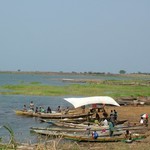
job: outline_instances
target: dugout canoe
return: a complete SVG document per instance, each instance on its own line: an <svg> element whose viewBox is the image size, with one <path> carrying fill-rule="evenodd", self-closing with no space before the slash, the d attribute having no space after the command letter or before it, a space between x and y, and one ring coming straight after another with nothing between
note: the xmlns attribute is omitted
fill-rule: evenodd
<svg viewBox="0 0 150 150"><path fill-rule="evenodd" d="M58 127L54 127L50 126L52 127L45 127L47 128L43 127L32 127L29 129L34 130L44 130L51 131L66 132L85 132L86 130L86 128L70 128ZM141 131L148 130L148 129L147 127L139 126L134 126L130 127L124 126L115 126L114 130L117 131L124 131L128 129L130 131L132 131L132 133L134 132L138 133L136 132ZM102 129L104 128L98 128L97 132L98 131L106 131ZM92 129L92 127L90 130L91 132L95 130L96 129ZM106 130L108 130L107 127Z"/></svg>
<svg viewBox="0 0 150 150"><path fill-rule="evenodd" d="M31 117L39 117L43 119L57 119L72 118L82 118L87 117L93 115L93 113L89 113L75 114L69 114L55 113L37 113L30 111L16 110L14 110L16 114L17 115L21 115Z"/></svg>
<svg viewBox="0 0 150 150"><path fill-rule="evenodd" d="M32 111L27 111L19 110L15 110L13 111L17 114L15 115L20 115L30 117L38 117L39 115L39 114Z"/></svg>
<svg viewBox="0 0 150 150"><path fill-rule="evenodd" d="M82 134L83 135L74 133L60 132L53 131L39 130L33 130L31 131L41 135L45 135L49 137L55 137L60 138L60 137L65 139L70 140L81 142L117 142L121 141L124 142L128 140L124 137L124 136L122 132L119 133L119 132L114 133L112 137L109 137L109 132L100 134L97 139L94 139L91 134L90 136L89 134L89 136L85 134L86 135ZM142 134L134 134L133 133L132 138L131 142L132 141L138 140L146 138L146 135Z"/></svg>
<svg viewBox="0 0 150 150"><path fill-rule="evenodd" d="M87 134L86 130L83 132L80 133L76 132L78 133L74 132L70 132L66 131L68 132L62 131L55 131L45 130L41 130L31 129L30 131L35 133L51 137L65 137L63 138L70 136L78 136L89 137ZM109 131L104 132L98 131L97 132L100 138L101 137L108 137L109 135ZM123 134L125 132L123 131L115 131L113 135L114 136L118 136ZM91 134L90 136L92 136L92 131Z"/></svg>
<svg viewBox="0 0 150 150"><path fill-rule="evenodd" d="M51 121L53 120L49 121L49 125L50 124L54 126L66 128L86 129L88 125L82 124L84 123L78 124L72 123L68 123L57 121ZM141 126L137 125L139 126L126 126L123 124L119 124L121 125L115 125L114 129L117 131L124 130L128 130L126 129L131 130L137 131L139 130L143 131L148 129L147 127ZM98 131L105 130L109 130L109 126L100 126L96 124L92 125L94 124L91 124L90 127L92 131L94 130Z"/></svg>
<svg viewBox="0 0 150 150"><path fill-rule="evenodd" d="M83 118L93 115L93 113L89 113L75 114L60 114L62 113L51 114L43 113L42 115L42 112L39 116L40 118L45 119L58 119L71 118L69 119L76 118Z"/></svg>
<svg viewBox="0 0 150 150"><path fill-rule="evenodd" d="M122 142L120 141L124 142L128 140L125 138L125 137L121 135L121 136L105 137L99 137L96 139L95 139L91 136L85 136L66 134L64 137L65 139L70 140L81 142ZM146 138L146 135L142 134L134 134L133 133L132 138L131 142L132 141L138 140Z"/></svg>
<svg viewBox="0 0 150 150"><path fill-rule="evenodd" d="M73 123L69 123L58 121L54 121L50 120L46 123L48 123L55 126L69 128L84 129L86 129L88 125L81 123L77 124ZM96 124L91 124L90 126L91 130L98 130L96 131L106 129L106 130L110 127L108 126L100 126Z"/></svg>
<svg viewBox="0 0 150 150"><path fill-rule="evenodd" d="M61 127L57 128L53 127L49 128L39 127L31 127L30 130L42 130L51 131L64 132L86 132L87 131L86 128L59 128ZM89 130L92 132L92 131L96 131L93 129ZM96 130L98 131L103 131L101 130ZM120 131L120 130L119 129L119 131Z"/></svg>

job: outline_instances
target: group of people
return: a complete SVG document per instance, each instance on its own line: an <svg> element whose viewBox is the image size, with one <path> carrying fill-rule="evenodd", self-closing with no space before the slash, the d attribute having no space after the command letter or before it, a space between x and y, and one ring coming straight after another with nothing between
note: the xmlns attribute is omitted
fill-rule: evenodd
<svg viewBox="0 0 150 150"><path fill-rule="evenodd" d="M95 123L103 126L109 126L109 133L110 137L113 136L114 128L114 127L116 124L118 116L118 114L116 110L111 110L109 117L108 118L108 113L104 110L106 109L103 109L103 113L104 119L102 120L99 115L98 112L96 112Z"/></svg>
<svg viewBox="0 0 150 150"><path fill-rule="evenodd" d="M39 112L48 113L52 113L52 111L49 105L47 109L43 109L45 108L41 106L39 107L35 107L33 101L31 101L29 105L29 110L28 109L26 105L23 106L23 111L30 111L37 113Z"/></svg>
<svg viewBox="0 0 150 150"><path fill-rule="evenodd" d="M107 119L105 119L104 122L105 122L108 127L109 125L109 136L112 137L113 135L114 130L114 126L112 122L111 121L107 121ZM89 122L88 125L86 129L86 130L88 137L91 133L91 127ZM96 129L93 133L92 131L92 136L95 140L98 136L98 135L96 131ZM104 133L106 131L105 129ZM103 132L103 131L102 130L102 132Z"/></svg>
<svg viewBox="0 0 150 150"><path fill-rule="evenodd" d="M116 110L111 110L110 115L110 120L115 126L115 122L117 121L118 114Z"/></svg>
<svg viewBox="0 0 150 150"><path fill-rule="evenodd" d="M35 106L32 100L29 105L29 110L25 104L23 107L23 111L27 112L25 111L31 111L36 113L40 113L38 112L43 113L52 113L52 111L49 105L46 110L43 106L42 108L42 106L36 107ZM56 113L61 113L62 111L61 107L59 105L56 110ZM69 107L67 107L64 111L64 112L66 115L69 111Z"/></svg>
<svg viewBox="0 0 150 150"><path fill-rule="evenodd" d="M32 100L29 105L29 111L34 111L34 104ZM26 105L23 106L23 111L28 111L28 109Z"/></svg>

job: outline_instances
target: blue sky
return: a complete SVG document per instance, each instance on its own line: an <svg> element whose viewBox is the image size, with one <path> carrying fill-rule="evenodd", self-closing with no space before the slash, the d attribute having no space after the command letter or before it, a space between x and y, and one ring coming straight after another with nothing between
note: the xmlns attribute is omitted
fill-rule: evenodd
<svg viewBox="0 0 150 150"><path fill-rule="evenodd" d="M23 71L41 71L86 72L90 71L95 72L106 72L117 73L123 69L127 71L127 73L139 72L150 72L150 0L67 0L28 0L24 1L18 0L0 0L0 53L1 51L0 60L0 71L16 71L19 69Z"/></svg>

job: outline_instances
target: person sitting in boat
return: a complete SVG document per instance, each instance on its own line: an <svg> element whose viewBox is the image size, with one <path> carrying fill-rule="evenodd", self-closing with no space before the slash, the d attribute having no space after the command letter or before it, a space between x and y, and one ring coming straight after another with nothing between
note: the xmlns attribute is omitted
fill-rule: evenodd
<svg viewBox="0 0 150 150"><path fill-rule="evenodd" d="M102 123L103 126L108 126L108 122L107 119L104 119L104 121Z"/></svg>
<svg viewBox="0 0 150 150"><path fill-rule="evenodd" d="M47 113L52 113L51 108L49 106L47 109Z"/></svg>
<svg viewBox="0 0 150 150"><path fill-rule="evenodd" d="M60 106L59 105L57 108L57 112L59 112L60 114L61 110Z"/></svg>
<svg viewBox="0 0 150 150"><path fill-rule="evenodd" d="M108 114L105 110L104 108L103 113L104 118L107 118L108 116Z"/></svg>
<svg viewBox="0 0 150 150"><path fill-rule="evenodd" d="M86 128L87 134L89 137L91 128L90 125L90 124L89 122L87 127Z"/></svg>
<svg viewBox="0 0 150 150"><path fill-rule="evenodd" d="M132 139L131 132L127 129L125 132L125 137L127 140L131 140Z"/></svg>
<svg viewBox="0 0 150 150"><path fill-rule="evenodd" d="M47 111L43 108L45 107L41 107L41 112L44 113Z"/></svg>
<svg viewBox="0 0 150 150"><path fill-rule="evenodd" d="M23 107L23 111L26 112L27 110L27 108L25 104Z"/></svg>
<svg viewBox="0 0 150 150"><path fill-rule="evenodd" d="M145 126L148 127L148 118L149 117L145 118L144 123Z"/></svg>
<svg viewBox="0 0 150 150"><path fill-rule="evenodd" d="M38 113L39 112L38 107L36 107L35 112L36 113Z"/></svg>
<svg viewBox="0 0 150 150"><path fill-rule="evenodd" d="M144 123L144 118L142 117L141 116L140 125L143 125Z"/></svg>
<svg viewBox="0 0 150 150"><path fill-rule="evenodd" d="M30 110L34 111L34 104L32 100L30 103Z"/></svg>
<svg viewBox="0 0 150 150"><path fill-rule="evenodd" d="M99 126L100 124L100 122L96 119L94 122L95 124Z"/></svg>
<svg viewBox="0 0 150 150"><path fill-rule="evenodd" d="M68 106L65 110L65 114L68 114L69 110L69 108Z"/></svg>
<svg viewBox="0 0 150 150"><path fill-rule="evenodd" d="M82 110L82 113L85 113L85 105L81 106Z"/></svg>
<svg viewBox="0 0 150 150"><path fill-rule="evenodd" d="M96 120L100 121L100 117L98 113L96 113Z"/></svg>
<svg viewBox="0 0 150 150"><path fill-rule="evenodd" d="M40 105L39 110L39 112L42 112L42 107Z"/></svg>
<svg viewBox="0 0 150 150"><path fill-rule="evenodd" d="M92 136L95 140L96 139L98 138L98 134L95 130L92 134Z"/></svg>

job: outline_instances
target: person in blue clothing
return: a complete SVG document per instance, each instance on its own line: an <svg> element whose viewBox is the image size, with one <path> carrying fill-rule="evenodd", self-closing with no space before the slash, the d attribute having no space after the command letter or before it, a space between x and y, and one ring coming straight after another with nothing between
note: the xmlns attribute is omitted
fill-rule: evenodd
<svg viewBox="0 0 150 150"><path fill-rule="evenodd" d="M98 138L98 134L95 130L92 134L92 136L95 140L96 139Z"/></svg>

